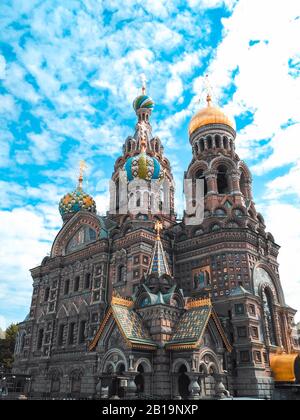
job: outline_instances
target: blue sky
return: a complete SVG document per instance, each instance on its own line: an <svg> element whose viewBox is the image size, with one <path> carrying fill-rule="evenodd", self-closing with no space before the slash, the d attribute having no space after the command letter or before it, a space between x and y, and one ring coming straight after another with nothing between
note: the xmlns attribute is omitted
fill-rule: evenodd
<svg viewBox="0 0 300 420"><path fill-rule="evenodd" d="M61 226L61 220L57 209L59 198L75 187L79 160L84 159L89 166L85 188L95 197L99 212L105 213L108 203L108 182L125 138L133 133L135 116L131 103L139 91L141 74L147 75L149 92L157 104L152 119L155 134L160 136L165 146L165 153L172 163L180 204L183 173L191 158L187 129L190 118L204 103L203 79L207 72L210 76L215 102L236 118L238 130L237 147L239 154L249 165L253 173L255 200L277 242L282 246L280 257L282 280L288 304L300 310L300 275L298 261L300 254L300 56L300 9L298 0L286 0L282 8L282 2L249 0L153 0L133 1L67 0L63 2L54 0L2 0L0 8L0 186L0 231L2 242L0 253L0 327L5 327L9 322L22 320L28 311L31 293L31 279L28 270L37 265L50 250L52 241Z"/></svg>

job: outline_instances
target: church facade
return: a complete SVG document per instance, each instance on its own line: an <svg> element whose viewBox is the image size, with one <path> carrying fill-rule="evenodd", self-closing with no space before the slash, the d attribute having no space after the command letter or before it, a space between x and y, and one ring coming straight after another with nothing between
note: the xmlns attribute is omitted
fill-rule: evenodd
<svg viewBox="0 0 300 420"><path fill-rule="evenodd" d="M271 233L266 232L263 216L257 212L253 199L251 174L245 162L241 161L235 150L235 124L207 96L207 106L193 117L189 126L189 138L191 146L191 162L185 173L185 181L190 187L192 208L181 221L177 221L174 205L175 187L170 163L165 156L161 140L153 134L150 121L154 104L144 89L134 102L137 121L134 135L126 139L121 157L116 161L112 177L110 210L105 217L97 215L95 200L83 190L83 175L81 171L76 189L62 198L59 207L64 224L54 241L50 256L44 258L40 266L32 269L33 291L29 314L20 327L15 353L14 373L31 377L27 391L30 395L43 397L108 398L215 399L231 396L273 398L275 381L293 383L299 379L299 348L292 335L295 311L286 304L279 276L277 260L279 249ZM197 220L197 183L200 179L203 191L203 217ZM283 366L287 366L287 377L279 377Z"/></svg>

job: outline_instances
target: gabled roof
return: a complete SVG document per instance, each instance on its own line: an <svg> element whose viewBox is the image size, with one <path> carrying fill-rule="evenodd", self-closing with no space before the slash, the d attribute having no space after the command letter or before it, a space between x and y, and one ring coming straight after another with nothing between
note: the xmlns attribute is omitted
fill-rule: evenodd
<svg viewBox="0 0 300 420"><path fill-rule="evenodd" d="M90 344L89 350L93 350L96 346L104 332L106 326L111 319L113 318L122 335L130 348L155 350L157 346L152 340L148 331L143 324L142 319L133 309L133 301L114 296L112 299L112 303L110 308L100 326L94 338Z"/></svg>
<svg viewBox="0 0 300 420"><path fill-rule="evenodd" d="M195 349L201 345L201 341L207 326L210 319L214 322L221 336L225 346L228 351L233 350L226 336L222 326L212 306L210 299L199 299L194 301L188 302L186 309L187 309L180 319L178 325L172 338L166 345L166 348L172 350L176 350Z"/></svg>

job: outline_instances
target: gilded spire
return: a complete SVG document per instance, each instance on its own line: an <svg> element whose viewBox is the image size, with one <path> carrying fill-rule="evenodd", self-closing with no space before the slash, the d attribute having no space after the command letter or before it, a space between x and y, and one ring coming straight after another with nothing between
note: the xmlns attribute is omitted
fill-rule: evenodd
<svg viewBox="0 0 300 420"><path fill-rule="evenodd" d="M86 162L82 160L81 162L80 160L79 170L78 187L80 189L82 189L83 181L84 172L87 168L87 166Z"/></svg>
<svg viewBox="0 0 300 420"><path fill-rule="evenodd" d="M154 228L157 234L157 240L160 240L160 233L163 229L163 225L161 221L157 220L155 223L155 224Z"/></svg>
<svg viewBox="0 0 300 420"><path fill-rule="evenodd" d="M205 78L205 87L207 94L206 100L207 102L207 106L210 107L212 106L212 87L210 83L209 77L208 73Z"/></svg>
<svg viewBox="0 0 300 420"><path fill-rule="evenodd" d="M171 274L164 249L161 241L161 237L160 234L163 229L163 224L158 219L155 223L155 224L154 228L156 232L156 239L154 247L150 265L148 273L148 275L155 274L157 273L160 276L164 274L171 275Z"/></svg>
<svg viewBox="0 0 300 420"><path fill-rule="evenodd" d="M142 95L146 95L146 86L147 80L145 74L143 74L141 75L142 89Z"/></svg>

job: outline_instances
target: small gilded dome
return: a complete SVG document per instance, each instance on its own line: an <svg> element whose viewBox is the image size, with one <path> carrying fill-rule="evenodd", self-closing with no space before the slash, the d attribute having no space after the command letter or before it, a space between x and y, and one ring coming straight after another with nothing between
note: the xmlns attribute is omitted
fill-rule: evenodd
<svg viewBox="0 0 300 420"><path fill-rule="evenodd" d="M211 105L211 99L209 95L207 98L207 103L208 103L207 107L201 110L194 115L190 122L189 127L189 134L190 136L198 129L204 126L212 124L220 124L228 126L234 130L236 129L235 124L231 119L224 114L222 110L218 108Z"/></svg>
<svg viewBox="0 0 300 420"><path fill-rule="evenodd" d="M156 158L148 156L145 151L138 155L130 158L125 162L124 168L127 174L128 181L131 181L135 179L141 179L149 181L152 180L157 180L162 179L163 173L161 170L161 166L159 162Z"/></svg>
<svg viewBox="0 0 300 420"><path fill-rule="evenodd" d="M59 209L61 216L63 217L70 214L76 213L80 211L87 211L92 213L96 213L96 204L93 198L88 194L84 192L80 186L78 186L75 191L67 194L60 200Z"/></svg>
<svg viewBox="0 0 300 420"><path fill-rule="evenodd" d="M146 95L140 95L134 100L133 105L134 110L137 111L140 109L148 109L152 110L154 107L154 102L151 97L150 97Z"/></svg>

